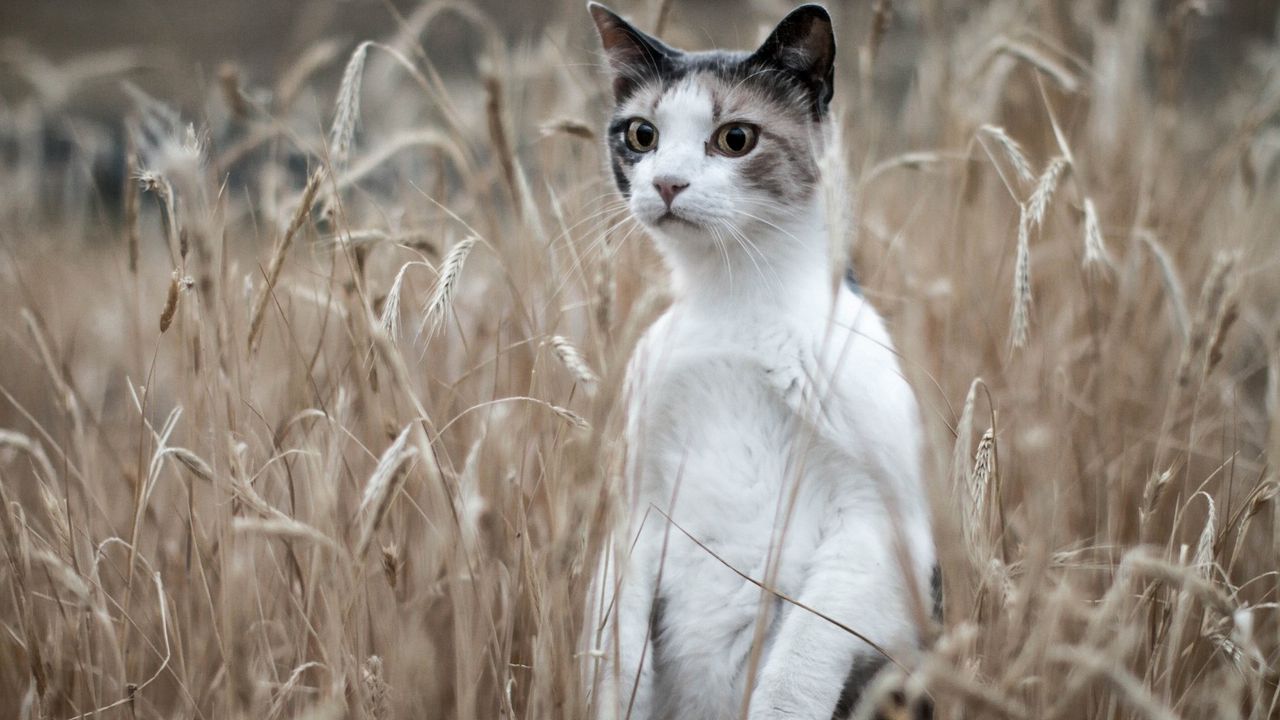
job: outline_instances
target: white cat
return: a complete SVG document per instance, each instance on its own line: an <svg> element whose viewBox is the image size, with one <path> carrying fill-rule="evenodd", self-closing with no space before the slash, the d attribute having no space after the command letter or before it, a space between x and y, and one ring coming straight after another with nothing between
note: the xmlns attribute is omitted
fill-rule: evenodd
<svg viewBox="0 0 1280 720"><path fill-rule="evenodd" d="M908 656L919 644L919 617L939 591L921 464L921 428L914 394L903 376L882 321L851 281L835 286L817 160L832 92L834 40L827 11L809 4L790 13L756 52L682 52L642 33L594 2L589 7L611 64L616 108L607 134L614 175L633 215L649 230L672 275L674 304L645 334L628 368L629 523L618 530L596 586L591 627L593 704L601 718L670 719L826 719L845 714L887 656ZM764 583L804 608L762 589L742 575Z"/></svg>

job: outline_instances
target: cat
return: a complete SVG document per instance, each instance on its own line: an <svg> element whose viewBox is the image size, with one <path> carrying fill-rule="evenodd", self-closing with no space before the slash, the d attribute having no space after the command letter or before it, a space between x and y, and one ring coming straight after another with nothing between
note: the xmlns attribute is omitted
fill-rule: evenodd
<svg viewBox="0 0 1280 720"><path fill-rule="evenodd" d="M633 217L648 230L670 274L674 302L641 338L627 371L627 517L595 580L589 678L598 717L644 720L826 719L847 714L878 668L917 649L930 595L938 603L939 584L922 471L922 429L914 393L904 378L883 321L850 280L835 282L818 162L833 96L835 45L831 19L821 6L803 5L786 16L755 52L683 52L645 34L602 5L588 3L611 69L614 110L606 134L612 173Z"/></svg>

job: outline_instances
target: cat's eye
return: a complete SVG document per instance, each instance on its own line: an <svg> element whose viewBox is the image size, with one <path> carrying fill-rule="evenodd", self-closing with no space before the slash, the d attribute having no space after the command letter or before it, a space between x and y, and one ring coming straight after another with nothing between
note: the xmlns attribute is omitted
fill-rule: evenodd
<svg viewBox="0 0 1280 720"><path fill-rule="evenodd" d="M629 149L638 153L648 152L656 147L658 138L658 132L656 127L648 121L641 118L633 118L628 124L626 131L626 144Z"/></svg>
<svg viewBox="0 0 1280 720"><path fill-rule="evenodd" d="M719 128L713 138L715 150L728 157L739 157L745 155L755 147L758 137L758 130L755 126L745 123L729 123Z"/></svg>

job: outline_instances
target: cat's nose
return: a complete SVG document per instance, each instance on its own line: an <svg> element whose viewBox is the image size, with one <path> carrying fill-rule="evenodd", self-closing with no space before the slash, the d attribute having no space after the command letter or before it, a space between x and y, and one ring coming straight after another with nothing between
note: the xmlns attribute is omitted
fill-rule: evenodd
<svg viewBox="0 0 1280 720"><path fill-rule="evenodd" d="M654 185L664 202L669 210L675 198L678 194L689 186L689 183L669 178L663 178L654 180Z"/></svg>

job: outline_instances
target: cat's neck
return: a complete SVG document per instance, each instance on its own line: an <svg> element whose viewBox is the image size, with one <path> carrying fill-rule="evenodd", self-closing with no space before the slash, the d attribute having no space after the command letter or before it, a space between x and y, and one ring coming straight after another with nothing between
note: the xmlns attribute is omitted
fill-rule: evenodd
<svg viewBox="0 0 1280 720"><path fill-rule="evenodd" d="M829 232L821 209L814 203L788 221L770 225L755 223L738 237L727 231L719 232L719 242L661 242L661 249L671 273L675 302L697 312L766 315L807 312L830 304L834 279L829 240Z"/></svg>

